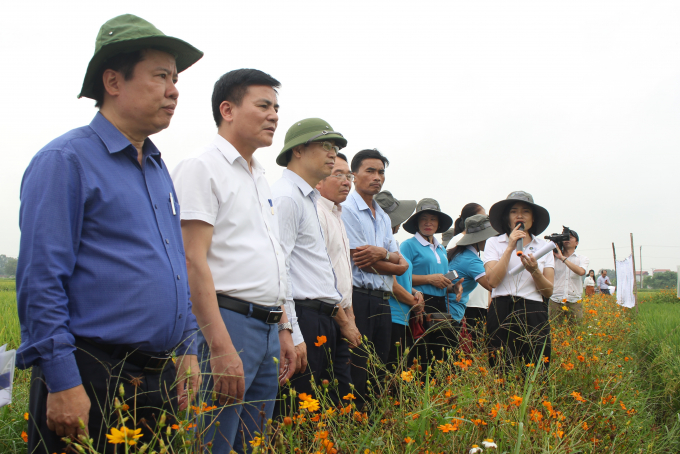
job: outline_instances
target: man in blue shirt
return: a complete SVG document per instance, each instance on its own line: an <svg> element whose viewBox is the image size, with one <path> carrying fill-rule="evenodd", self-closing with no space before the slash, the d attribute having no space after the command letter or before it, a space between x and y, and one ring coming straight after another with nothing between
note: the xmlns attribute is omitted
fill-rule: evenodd
<svg viewBox="0 0 680 454"><path fill-rule="evenodd" d="M195 373L187 384L188 371L198 371L193 335L198 327L191 309L178 206L171 178L157 148L148 137L168 127L178 101L177 74L200 59L203 53L178 38L169 37L141 18L125 14L103 24L96 41L95 53L89 65L80 96L96 99L99 110L90 125L72 130L51 142L36 154L26 170L21 187L20 227L22 232L17 277L17 294L22 340L17 356L19 368L33 367L29 407L28 452L53 453L66 451L62 438L88 432L99 452L106 448L105 434L116 396L136 412L137 420L126 423L131 428L144 418L152 428L162 411L169 411L179 403L181 409L188 404L188 388L197 389L199 378ZM144 437L139 441L150 440L152 433L140 424ZM178 356L175 371L169 354L175 349ZM118 390L120 385L125 389L124 399Z"/></svg>
<svg viewBox="0 0 680 454"><path fill-rule="evenodd" d="M356 325L360 332L373 346L375 353L383 363L387 362L390 347L392 326L390 305L388 301L392 291L393 276L401 276L410 267L400 254L396 241L393 237L390 218L372 197L380 192L385 180L385 169L389 162L376 148L359 151L352 159L351 169L355 177L355 189L342 204L343 210L342 217L348 236L352 261L353 289L353 304ZM366 391L368 353L365 344L353 350L352 363L352 379L358 394L364 399Z"/></svg>

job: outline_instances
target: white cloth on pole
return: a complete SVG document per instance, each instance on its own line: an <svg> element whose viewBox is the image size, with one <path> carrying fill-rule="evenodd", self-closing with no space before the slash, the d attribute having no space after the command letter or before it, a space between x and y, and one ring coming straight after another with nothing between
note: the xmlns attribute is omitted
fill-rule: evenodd
<svg viewBox="0 0 680 454"><path fill-rule="evenodd" d="M12 350L6 351L6 344L0 347L0 407L10 404L12 400L12 388L15 363L16 350Z"/></svg>
<svg viewBox="0 0 680 454"><path fill-rule="evenodd" d="M617 284L616 288L617 302L620 306L631 308L635 306L635 297L634 293L635 279L633 267L633 259L631 254L627 258L622 261L616 261L616 272Z"/></svg>

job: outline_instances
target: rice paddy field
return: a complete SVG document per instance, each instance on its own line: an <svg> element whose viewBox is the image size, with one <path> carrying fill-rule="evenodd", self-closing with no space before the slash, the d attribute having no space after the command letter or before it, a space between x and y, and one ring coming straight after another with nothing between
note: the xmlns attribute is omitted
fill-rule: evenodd
<svg viewBox="0 0 680 454"><path fill-rule="evenodd" d="M482 453L676 453L680 451L680 302L673 292L663 291L644 295L637 309L626 309L616 305L614 297L597 295L583 300L585 317L578 326L557 325L552 327L552 358L543 364L516 364L514 369L503 372L490 367L485 349L480 348L468 354L449 349L446 360L423 367L407 364L387 370L375 360L372 364L371 388L378 397L369 408L361 408L352 394L345 395L341 406L332 406L324 386L311 395L298 394L288 388L283 390L286 398L297 403L297 411L279 421L263 422L262 430L251 443L252 452L315 453ZM112 438L120 443L117 452L198 453L215 441L204 439L199 415L207 411L220 411L206 406L199 398L188 414L177 415L177 424L157 427L157 431L168 435L163 447L157 439L150 446L126 443L125 437ZM14 403L0 410L0 453L26 453L22 433L26 428L28 373L19 370L15 376ZM0 282L0 312L3 322L0 341L15 349L20 341L13 282ZM117 409L119 422L133 410L124 407ZM84 440L77 449L81 452L93 452ZM118 426L111 428L113 434L120 433Z"/></svg>

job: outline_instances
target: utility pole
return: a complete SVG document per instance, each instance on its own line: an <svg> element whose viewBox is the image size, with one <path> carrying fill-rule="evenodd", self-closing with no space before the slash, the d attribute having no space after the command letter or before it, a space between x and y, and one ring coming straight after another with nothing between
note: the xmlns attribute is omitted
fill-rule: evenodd
<svg viewBox="0 0 680 454"><path fill-rule="evenodd" d="M634 273L635 271L635 267L634 248L633 235L634 234L630 233L631 247L632 266ZM634 285L634 296L636 311L638 310L637 297L638 290L636 285L635 287ZM642 278L642 275L639 276Z"/></svg>
<svg viewBox="0 0 680 454"><path fill-rule="evenodd" d="M643 289L643 280L642 261L642 251L641 253L642 246L639 247L640 251L639 253L640 265L640 289Z"/></svg>

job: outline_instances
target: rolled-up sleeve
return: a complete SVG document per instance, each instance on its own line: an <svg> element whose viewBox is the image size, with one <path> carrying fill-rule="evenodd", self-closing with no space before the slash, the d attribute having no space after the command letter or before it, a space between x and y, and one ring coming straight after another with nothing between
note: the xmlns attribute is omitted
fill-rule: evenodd
<svg viewBox="0 0 680 454"><path fill-rule="evenodd" d="M296 242L298 231L298 220L301 212L292 197L282 196L273 198L274 205L279 227L279 237L280 245L284 253L287 279L287 284L286 301L284 305L288 319L293 328L292 338L295 345L302 344L304 340L299 327L295 309L295 303L293 299L293 287L290 270L291 255Z"/></svg>
<svg viewBox="0 0 680 454"><path fill-rule="evenodd" d="M20 227L21 231L20 252L17 271L17 300L21 331L22 343L17 354L18 366L24 369L38 364L43 370L48 390L53 393L72 388L81 384L81 379L74 355L75 339L69 330L70 315L67 290L69 279L76 265L76 257L80 242L87 194L87 184L81 167L74 155L62 150L45 150L36 155L24 174L21 187Z"/></svg>

